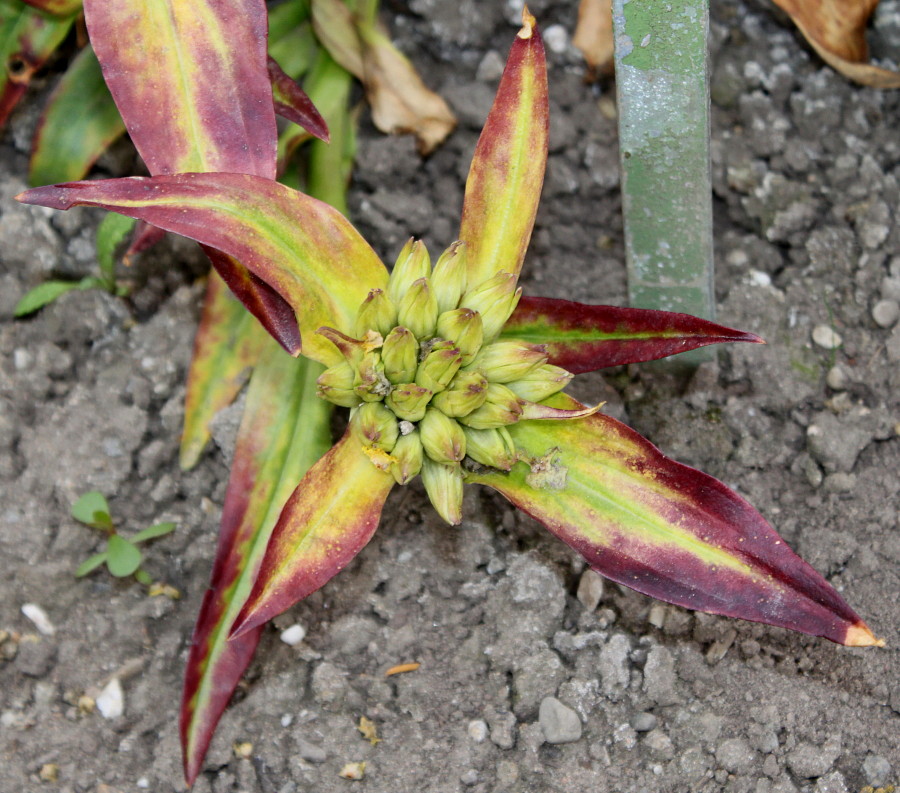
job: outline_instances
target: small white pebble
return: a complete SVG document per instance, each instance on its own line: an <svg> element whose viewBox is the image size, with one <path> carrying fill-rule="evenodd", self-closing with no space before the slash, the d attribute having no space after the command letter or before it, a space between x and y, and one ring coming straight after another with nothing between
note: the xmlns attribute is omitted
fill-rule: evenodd
<svg viewBox="0 0 900 793"><path fill-rule="evenodd" d="M748 278L751 285L761 287L766 287L771 286L772 282L771 278L768 273L760 270L751 269L748 275Z"/></svg>
<svg viewBox="0 0 900 793"><path fill-rule="evenodd" d="M280 722L282 727L289 727L293 722L293 716L290 714L285 714L281 716Z"/></svg>
<svg viewBox="0 0 900 793"><path fill-rule="evenodd" d="M149 780L145 777L141 777L136 781L136 785L138 788L145 789L149 788L150 784Z"/></svg>
<svg viewBox="0 0 900 793"><path fill-rule="evenodd" d="M118 678L113 678L103 689L96 699L96 707L103 717L107 719L114 719L123 715L124 711L124 693L120 682Z"/></svg>
<svg viewBox="0 0 900 793"><path fill-rule="evenodd" d="M482 743L487 738L488 732L488 727L485 721L479 719L470 721L467 728L468 734L471 739L477 743Z"/></svg>
<svg viewBox="0 0 900 793"><path fill-rule="evenodd" d="M872 309L872 316L874 321L882 328L891 328L900 318L900 304L893 300L881 300L876 303Z"/></svg>
<svg viewBox="0 0 900 793"><path fill-rule="evenodd" d="M31 365L32 361L32 357L28 351L22 348L14 350L13 357L14 368L18 371L22 371L28 369Z"/></svg>
<svg viewBox="0 0 900 793"><path fill-rule="evenodd" d="M660 603L654 603L650 609L648 617L648 622L658 629L662 629L665 622L666 612L666 607Z"/></svg>
<svg viewBox="0 0 900 793"><path fill-rule="evenodd" d="M554 53L561 54L565 52L568 45L568 34L565 28L561 25L555 24L546 28L543 35L544 40L548 48Z"/></svg>
<svg viewBox="0 0 900 793"><path fill-rule="evenodd" d="M51 636L55 634L55 628L48 616L41 606L33 603L26 603L21 608L22 614L28 618L37 628L40 633L47 636Z"/></svg>
<svg viewBox="0 0 900 793"><path fill-rule="evenodd" d="M817 325L812 332L812 339L815 344L822 348L831 350L836 349L841 346L843 339L834 329L826 325Z"/></svg>
<svg viewBox="0 0 900 793"><path fill-rule="evenodd" d="M295 624L282 631L279 638L285 643L291 646L295 646L302 642L306 635L306 631L305 627L299 624Z"/></svg>
<svg viewBox="0 0 900 793"><path fill-rule="evenodd" d="M829 388L836 391L842 391L846 389L847 385L847 376L843 369L839 366L833 366L828 372L826 376L826 382Z"/></svg>

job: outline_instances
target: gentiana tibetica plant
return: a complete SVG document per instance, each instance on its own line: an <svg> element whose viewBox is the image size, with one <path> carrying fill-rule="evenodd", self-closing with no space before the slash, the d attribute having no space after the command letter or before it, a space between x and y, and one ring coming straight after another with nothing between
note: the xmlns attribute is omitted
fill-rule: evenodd
<svg viewBox="0 0 900 793"><path fill-rule="evenodd" d="M595 406L585 406L563 392L573 375L612 365L650 360L717 342L760 342L760 338L686 315L521 296L517 282L533 226L547 159L548 93L543 45L533 17L525 11L467 179L459 239L433 263L422 242L410 242L400 253L391 273L345 217L329 206L259 174L207 172L62 184L25 191L21 201L61 209L79 205L103 207L192 238L241 267L292 310L303 356L325 367L316 384L321 398L350 409L347 431L304 475L265 534L230 539L230 554L217 559L219 587L204 603L186 680L182 721L186 776L192 781L232 687L217 692L197 684L209 659L211 626L228 640L231 670L244 668L266 622L326 583L364 547L376 530L388 492L421 476L430 501L449 524L462 522L462 488L476 484L493 488L580 553L603 576L657 598L694 609L769 623L856 647L882 643L821 575L797 556L751 505L714 478L667 458L648 441Z"/></svg>

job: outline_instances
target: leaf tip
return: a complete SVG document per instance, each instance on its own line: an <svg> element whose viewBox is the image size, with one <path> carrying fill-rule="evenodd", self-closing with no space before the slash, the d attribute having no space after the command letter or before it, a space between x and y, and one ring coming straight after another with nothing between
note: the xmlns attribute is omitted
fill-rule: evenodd
<svg viewBox="0 0 900 793"><path fill-rule="evenodd" d="M245 608L237 617L228 636L228 641L233 641L242 637L263 624L268 619L264 616L260 616L257 610L251 610L248 612Z"/></svg>
<svg viewBox="0 0 900 793"><path fill-rule="evenodd" d="M844 640L844 645L852 647L883 647L886 645L885 640L875 637L870 628L863 622L859 622L849 627Z"/></svg>
<svg viewBox="0 0 900 793"><path fill-rule="evenodd" d="M522 27L516 36L521 39L526 40L532 38L536 24L536 19L530 12L526 4L525 6L524 4L522 14Z"/></svg>

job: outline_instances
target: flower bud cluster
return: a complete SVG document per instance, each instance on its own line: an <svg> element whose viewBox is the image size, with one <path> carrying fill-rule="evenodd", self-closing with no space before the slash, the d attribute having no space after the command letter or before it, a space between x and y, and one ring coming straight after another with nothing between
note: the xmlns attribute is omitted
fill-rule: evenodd
<svg viewBox="0 0 900 793"><path fill-rule="evenodd" d="M520 420L526 403L540 401L563 389L573 375L549 363L545 348L520 341L497 338L520 298L514 274L502 272L470 288L466 278L465 247L455 242L432 267L425 245L412 239L401 252L385 290L372 290L358 311L354 340L331 328L318 331L336 345L345 359L324 372L318 380L318 394L326 400L353 409L350 428L373 464L391 473L400 485L421 474L429 497L442 517L454 525L461 521L463 460L508 471L517 462L516 448L506 427Z"/></svg>

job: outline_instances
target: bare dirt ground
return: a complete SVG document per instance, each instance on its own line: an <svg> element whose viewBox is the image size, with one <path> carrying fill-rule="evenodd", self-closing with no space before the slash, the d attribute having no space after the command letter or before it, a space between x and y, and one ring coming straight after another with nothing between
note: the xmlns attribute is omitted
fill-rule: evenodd
<svg viewBox="0 0 900 793"><path fill-rule="evenodd" d="M376 538L336 580L274 622L215 740L197 792L296 793L617 792L842 793L900 784L900 535L897 482L900 471L900 231L895 220L900 198L900 95L855 87L823 65L768 2L713 0L713 136L719 321L763 335L770 344L729 348L685 385L639 367L581 379L574 392L626 420L675 458L710 472L747 497L888 642L884 650L852 650L784 631L665 606L592 577L573 553L492 494L472 488L461 528L443 526L416 485L394 492ZM0 142L0 269L0 630L0 791L123 792L182 790L176 727L181 678L190 633L211 564L236 414L223 416L215 443L194 472L180 473L176 456L185 377L202 289L203 259L191 245L172 240L140 259L129 276L142 283L130 304L96 291L73 292L27 321L12 321L12 307L25 290L55 274L86 274L93 267L95 212L56 213L11 202L24 185L27 143L40 102L37 96L16 115ZM365 117L352 196L352 218L389 262L410 234L421 235L436 252L455 238L465 171L516 25L515 3L413 1L384 4L396 40L461 116L460 130L427 162L416 157L412 140L382 138ZM549 42L552 136L548 178L523 284L531 293L622 305L625 294L615 123L609 116L610 89L585 86L580 60L567 41L575 19L575 1L541 0L532 4ZM185 594L176 602L100 573L76 581L73 569L97 548L98 536L68 517L75 497L94 488L107 494L119 525L133 531L159 520L175 520L178 531L149 548L147 569ZM900 3L883 0L871 42L877 56L900 52ZM99 691L114 676L122 681L125 712L114 720L78 709L79 696ZM56 629L45 636L20 612L24 603L40 604ZM550 723L561 710L548 697L577 714L580 738ZM381 742L371 746L356 728L362 715L376 723ZM279 641L279 631L297 623L307 632L296 647ZM127 166L127 145L101 163L108 173ZM340 779L343 764L365 761L363 781ZM385 679L388 666L419 661L419 670ZM841 338L834 350L817 344L834 333ZM58 768L55 782L38 777L50 765Z"/></svg>

